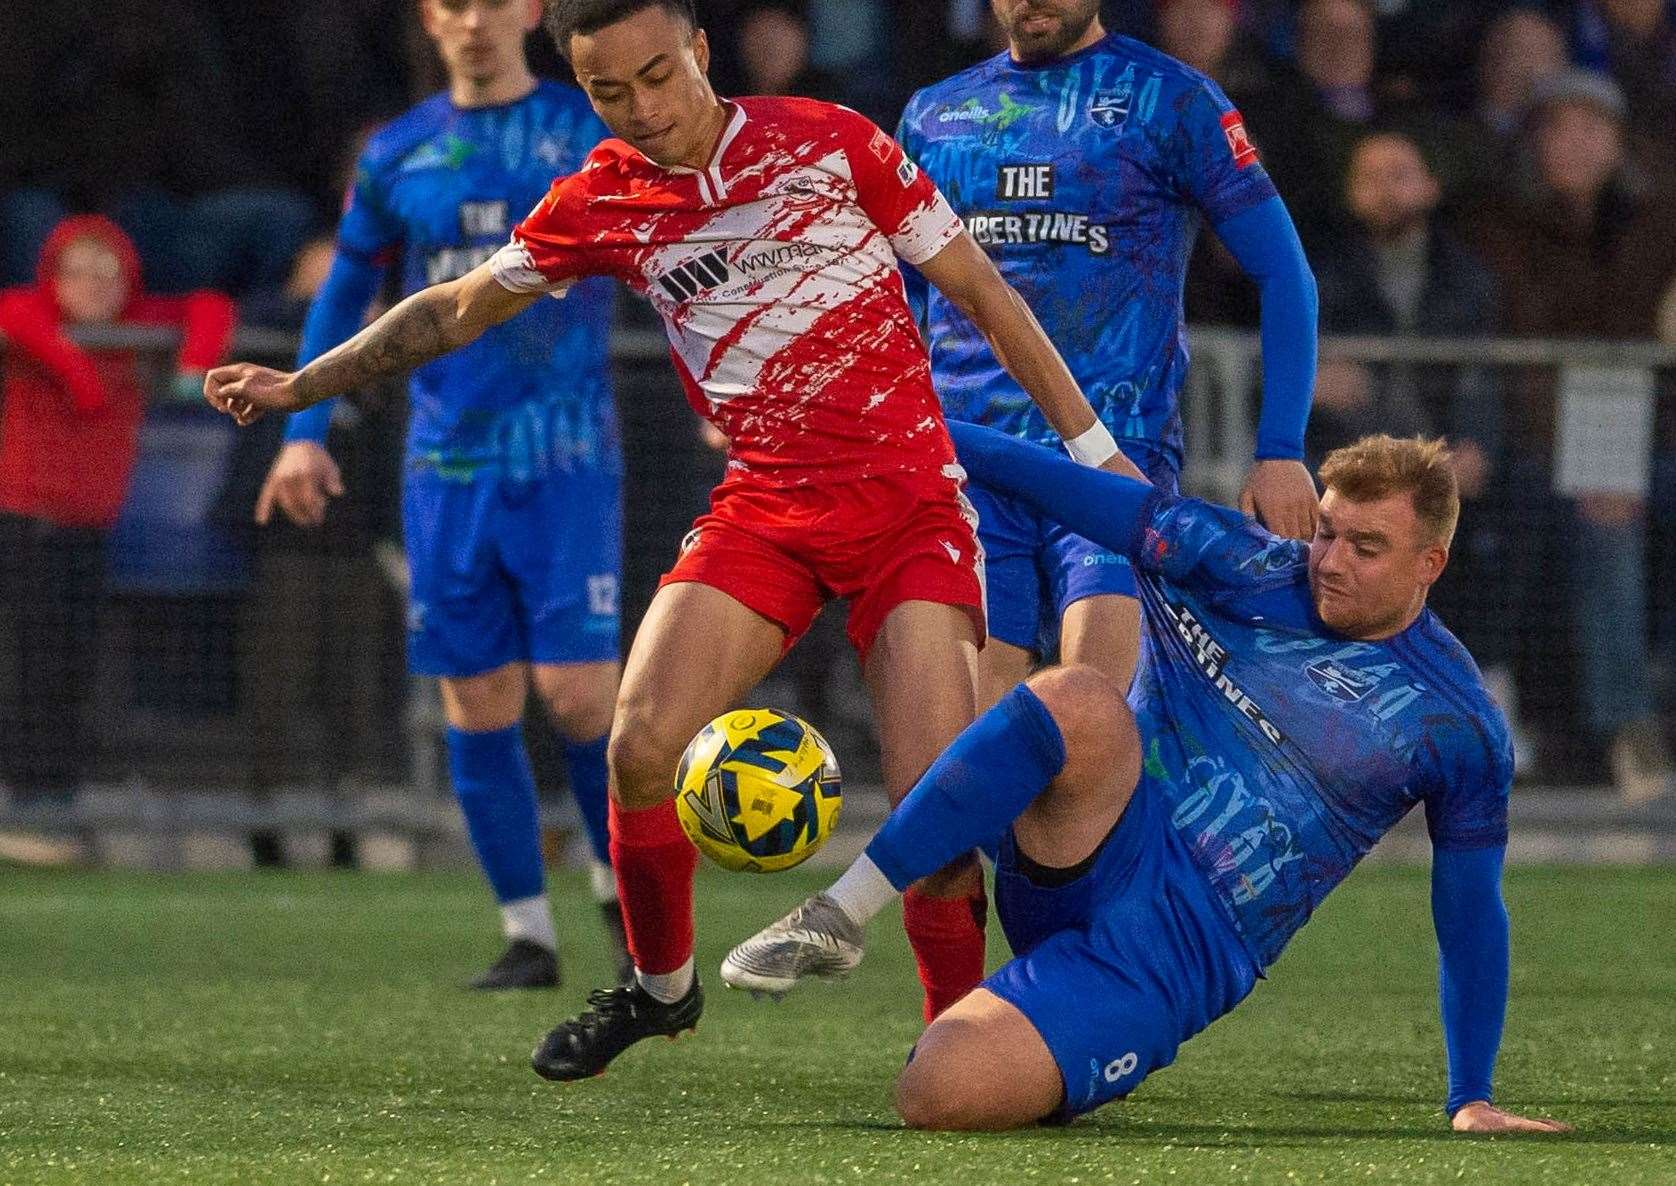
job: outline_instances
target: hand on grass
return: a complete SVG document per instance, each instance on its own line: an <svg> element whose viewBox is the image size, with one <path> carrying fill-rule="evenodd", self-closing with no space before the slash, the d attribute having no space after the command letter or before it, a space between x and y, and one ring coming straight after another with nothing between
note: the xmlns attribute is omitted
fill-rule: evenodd
<svg viewBox="0 0 1676 1186"><path fill-rule="evenodd" d="M1563 1134L1573 1131L1572 1126L1555 1120L1520 1116L1500 1109L1485 1101L1473 1101L1457 1110L1451 1120L1452 1129L1457 1132L1482 1134L1531 1133Z"/></svg>

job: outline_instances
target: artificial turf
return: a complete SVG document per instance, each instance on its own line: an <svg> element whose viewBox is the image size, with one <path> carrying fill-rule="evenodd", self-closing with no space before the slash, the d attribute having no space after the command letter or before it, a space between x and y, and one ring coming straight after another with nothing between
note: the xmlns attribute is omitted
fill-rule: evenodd
<svg viewBox="0 0 1676 1186"><path fill-rule="evenodd" d="M479 884L465 875L242 874L172 876L0 873L0 1183L71 1182L805 1183L1460 1182L1676 1183L1676 869L1511 869L1506 886L1514 923L1513 1001L1498 1074L1499 1102L1573 1121L1571 1138L1477 1139L1451 1135L1439 1109L1444 1074L1424 871L1375 866L1358 872L1327 904L1245 1006L1184 1047L1180 1059L1130 1097L1070 1126L1002 1135L927 1135L900 1130L889 1108L887 1085L917 1033L917 991L898 921L875 922L867 963L845 986L810 988L773 1007L725 991L712 972L727 945L786 909L820 879L799 873L766 878L701 873L699 958L711 1001L696 1037L636 1047L599 1079L563 1087L538 1081L525 1061L538 1034L577 1006L606 963L579 878L559 881L567 979L561 991L485 998L457 987L497 953L491 913Z"/></svg>

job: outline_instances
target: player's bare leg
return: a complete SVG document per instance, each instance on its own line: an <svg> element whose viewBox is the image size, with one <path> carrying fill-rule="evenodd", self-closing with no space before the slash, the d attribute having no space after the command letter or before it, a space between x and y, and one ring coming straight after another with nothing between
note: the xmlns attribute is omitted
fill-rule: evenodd
<svg viewBox="0 0 1676 1186"><path fill-rule="evenodd" d="M863 672L874 701L886 788L893 805L900 802L934 760L973 719L976 712L976 630L967 612L957 607L925 601L909 601L895 607L886 618L869 652ZM904 898L904 920L925 992L925 1015L928 1021L977 984L983 976L985 902L981 869L975 855L969 853L923 880Z"/></svg>
<svg viewBox="0 0 1676 1186"><path fill-rule="evenodd" d="M734 704L770 671L780 657L784 638L781 628L723 592L702 584L683 582L664 586L655 597L634 639L617 699L609 746L611 854L636 973L634 983L589 994L589 1010L551 1030L532 1057L532 1067L546 1079L571 1080L601 1073L615 1056L642 1037L673 1035L696 1025L703 1002L692 961L692 879L698 856L675 818L672 777L684 747L702 726Z"/></svg>
<svg viewBox="0 0 1676 1186"><path fill-rule="evenodd" d="M1085 665L1095 668L1126 692L1132 682L1138 658L1140 627L1140 607L1137 599L1116 594L1098 594L1072 602L1066 607L1061 619L1060 636L1061 662L1066 665Z"/></svg>
<svg viewBox="0 0 1676 1186"><path fill-rule="evenodd" d="M499 959L471 985L488 990L553 987L559 982L556 940L545 887L535 786L520 730L529 684L529 666L515 662L472 676L443 677L440 682L452 782L478 859L495 893L508 946Z"/></svg>
<svg viewBox="0 0 1676 1186"><path fill-rule="evenodd" d="M986 641L978 657L978 710L983 711L993 706L1009 690L1025 680L1034 668L1034 655L1030 650L992 638Z"/></svg>
<svg viewBox="0 0 1676 1186"><path fill-rule="evenodd" d="M617 661L531 664L531 681L563 743L572 797L581 816L591 851L590 886L607 937L608 949L621 983L634 974L608 853L607 790L607 744L622 667Z"/></svg>
<svg viewBox="0 0 1676 1186"><path fill-rule="evenodd" d="M1139 602L1132 598L1114 594L1100 594L1076 600L1066 607L1060 626L1060 659L1064 665L1080 664L1092 666L1126 690L1132 681L1139 650ZM979 654L979 711L987 709L1032 673L1035 658L1030 650L991 638Z"/></svg>
<svg viewBox="0 0 1676 1186"><path fill-rule="evenodd" d="M454 728L479 732L504 728L521 720L528 688L528 666L522 663L510 663L484 673L461 677L443 677L438 681L446 722Z"/></svg>
<svg viewBox="0 0 1676 1186"><path fill-rule="evenodd" d="M612 722L621 673L621 665L614 661L600 662L552 664L544 663L532 664L530 670L535 691L542 701L555 728L566 738L579 741L607 736Z"/></svg>
<svg viewBox="0 0 1676 1186"><path fill-rule="evenodd" d="M722 591L693 581L666 585L654 598L633 641L614 711L610 745L611 797L619 809L642 810L672 800L674 771L684 747L704 724L730 707L772 670L781 656L785 635L779 626Z"/></svg>
<svg viewBox="0 0 1676 1186"><path fill-rule="evenodd" d="M893 1097L897 1113L908 1127L933 1130L1002 1130L1032 1124L1052 1114L1065 1098L1062 1075L1047 1045L1031 1023L1015 1006L980 987L967 995L936 1020L918 1040L911 1059L897 1078Z"/></svg>
<svg viewBox="0 0 1676 1186"><path fill-rule="evenodd" d="M1030 689L1043 702L1062 735L1066 757L1062 771L1011 823L1018 849L1046 868L1071 868L1089 857L1110 832L1127 805L1140 774L1142 750L1134 719L1120 685L1092 667L1077 665L1051 668L1038 673L1028 681Z"/></svg>

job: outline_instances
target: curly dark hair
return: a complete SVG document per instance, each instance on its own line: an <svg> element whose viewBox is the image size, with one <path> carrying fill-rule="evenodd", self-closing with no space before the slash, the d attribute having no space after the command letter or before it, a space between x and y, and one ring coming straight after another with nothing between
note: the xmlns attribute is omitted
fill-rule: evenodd
<svg viewBox="0 0 1676 1186"><path fill-rule="evenodd" d="M697 28L697 16L692 0L545 0L544 24L559 51L567 57L570 40L573 36L590 34L629 17L642 10L659 7L686 21L690 27Z"/></svg>

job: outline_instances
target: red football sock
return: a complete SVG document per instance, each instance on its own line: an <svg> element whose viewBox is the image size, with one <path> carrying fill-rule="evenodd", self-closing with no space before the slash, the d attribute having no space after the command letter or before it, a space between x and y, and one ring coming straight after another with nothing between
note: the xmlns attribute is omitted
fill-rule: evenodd
<svg viewBox="0 0 1676 1186"><path fill-rule="evenodd" d="M629 950L637 968L648 974L665 974L679 969L693 953L693 879L699 855L678 822L673 798L652 807L638 810L621 808L614 799L609 802L610 855L615 874Z"/></svg>
<svg viewBox="0 0 1676 1186"><path fill-rule="evenodd" d="M983 980L985 951L984 924L987 914L987 901L981 882L973 896L958 898L929 897L916 888L910 888L903 897L904 924L915 958L924 994L924 1014L927 1024Z"/></svg>

